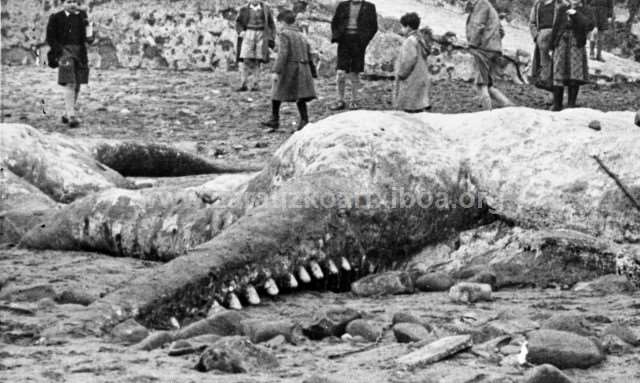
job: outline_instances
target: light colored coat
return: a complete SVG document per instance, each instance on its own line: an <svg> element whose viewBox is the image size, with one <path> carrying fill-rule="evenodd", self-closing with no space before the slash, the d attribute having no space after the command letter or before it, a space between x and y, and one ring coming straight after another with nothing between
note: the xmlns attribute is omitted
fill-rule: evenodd
<svg viewBox="0 0 640 383"><path fill-rule="evenodd" d="M427 61L426 61L430 51L424 39L417 30L410 33L401 48L400 54L397 59L395 64L396 88L395 107L400 110L413 111L425 109L431 105L430 100L430 82Z"/></svg>
<svg viewBox="0 0 640 383"><path fill-rule="evenodd" d="M494 7L490 4L488 0L470 0L471 11L467 19L466 26L466 35L469 45L476 48L487 51L502 52L502 39L504 32L500 22L499 16Z"/></svg>

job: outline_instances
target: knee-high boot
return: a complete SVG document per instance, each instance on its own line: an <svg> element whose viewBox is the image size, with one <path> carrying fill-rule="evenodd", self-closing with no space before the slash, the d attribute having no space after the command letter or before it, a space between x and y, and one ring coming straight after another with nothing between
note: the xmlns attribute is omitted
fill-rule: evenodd
<svg viewBox="0 0 640 383"><path fill-rule="evenodd" d="M572 108L576 107L576 103L579 91L579 86L577 85L572 85L568 87L568 107Z"/></svg>
<svg viewBox="0 0 640 383"><path fill-rule="evenodd" d="M561 111L563 107L563 105L564 87L560 86L554 86L553 91L553 105L551 109L553 111Z"/></svg>

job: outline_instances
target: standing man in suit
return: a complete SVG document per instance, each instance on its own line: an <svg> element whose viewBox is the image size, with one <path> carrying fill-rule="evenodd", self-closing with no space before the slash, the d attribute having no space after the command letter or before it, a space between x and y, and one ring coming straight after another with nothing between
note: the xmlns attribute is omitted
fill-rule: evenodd
<svg viewBox="0 0 640 383"><path fill-rule="evenodd" d="M73 128L80 125L76 115L78 98L81 84L87 84L89 73L87 50L87 44L92 43L94 39L92 26L89 22L87 12L81 8L84 0L62 0L63 10L50 16L47 27L46 40L52 52L49 57L58 65L58 83L64 87L65 113L62 118L62 122Z"/></svg>
<svg viewBox="0 0 640 383"><path fill-rule="evenodd" d="M246 91L250 89L253 91L259 90L258 82L261 63L267 63L269 60L269 49L275 47L275 40L276 28L271 9L267 3L259 0L250 0L247 4L240 9L236 22L236 30L241 38L239 59L242 59L241 72L241 84L237 91Z"/></svg>
<svg viewBox="0 0 640 383"><path fill-rule="evenodd" d="M590 9L591 13L595 19L595 28L592 33L590 44L590 58L600 61L604 61L602 57L602 47L604 34L609 28L613 21L614 11L614 7L613 0L587 0L586 4Z"/></svg>
<svg viewBox="0 0 640 383"><path fill-rule="evenodd" d="M337 86L338 102L330 107L331 110L341 110L346 108L344 97L347 76L350 80L352 96L350 109L358 109L359 73L364 72L365 54L367 46L378 30L376 9L374 4L361 0L341 1L337 7L335 14L332 20L332 42L338 43L337 54Z"/></svg>

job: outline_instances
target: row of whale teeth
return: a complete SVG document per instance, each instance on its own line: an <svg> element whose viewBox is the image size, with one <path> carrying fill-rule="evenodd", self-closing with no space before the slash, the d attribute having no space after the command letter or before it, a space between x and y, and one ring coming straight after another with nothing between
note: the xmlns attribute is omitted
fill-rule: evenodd
<svg viewBox="0 0 640 383"><path fill-rule="evenodd" d="M333 260L328 260L324 262L324 271L318 262L314 261L310 262L307 267L303 266L298 267L295 274L289 273L282 281L286 289L290 290L297 289L301 284L307 284L311 283L313 279L320 280L324 278L325 274L332 275L338 275L341 270L348 272L353 269L349 261L343 256L340 261L340 270ZM243 308L242 302L244 301L250 305L260 305L261 299L257 289L252 284L248 284L240 288L233 286L227 286L225 298L223 302L219 302L214 300L213 304L215 308L221 304L229 309L240 310ZM281 292L275 280L271 277L266 280L262 286L262 289L268 296L275 297ZM371 263L368 268L369 273L375 269ZM239 294L243 299L242 301L238 295Z"/></svg>

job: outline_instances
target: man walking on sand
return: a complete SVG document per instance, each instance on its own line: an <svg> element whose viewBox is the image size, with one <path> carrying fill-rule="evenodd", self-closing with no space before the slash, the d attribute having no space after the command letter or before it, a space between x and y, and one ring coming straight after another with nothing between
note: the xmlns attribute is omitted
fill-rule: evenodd
<svg viewBox="0 0 640 383"><path fill-rule="evenodd" d="M510 106L514 105L501 91L494 87L494 79L499 60L502 54L502 40L504 33L497 11L487 0L469 0L466 6L466 10L469 14L466 24L466 35L470 50L474 58L476 74L475 82L484 109L489 110L493 108L493 100L504 106Z"/></svg>
<svg viewBox="0 0 640 383"><path fill-rule="evenodd" d="M86 45L94 40L92 25L88 22L88 16L85 10L81 9L83 0L62 0L63 10L50 16L46 32L46 40L51 50L49 57L50 61L49 66L58 67L58 82L64 89L65 113L62 117L62 122L74 128L80 125L76 115L78 98L81 84L88 84L89 71L87 49Z"/></svg>
<svg viewBox="0 0 640 383"><path fill-rule="evenodd" d="M269 62L269 49L275 47L275 38L276 28L274 19L269 5L265 2L258 0L250 0L247 4L240 9L236 22L236 29L241 39L239 57L242 61L240 66L241 78L241 84L237 91L246 91L250 89L253 91L259 90L259 80L260 64Z"/></svg>
<svg viewBox="0 0 640 383"><path fill-rule="evenodd" d="M341 110L346 108L344 98L347 76L350 80L352 96L349 109L358 109L358 92L360 87L359 74L364 71L365 53L367 46L378 30L376 9L374 4L361 0L341 1L337 7L331 23L332 27L332 36L331 41L338 44L337 53L337 91L338 101L329 108L333 110Z"/></svg>

